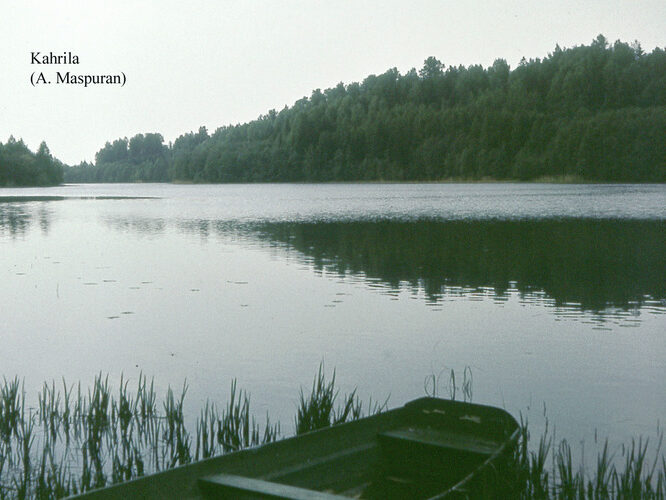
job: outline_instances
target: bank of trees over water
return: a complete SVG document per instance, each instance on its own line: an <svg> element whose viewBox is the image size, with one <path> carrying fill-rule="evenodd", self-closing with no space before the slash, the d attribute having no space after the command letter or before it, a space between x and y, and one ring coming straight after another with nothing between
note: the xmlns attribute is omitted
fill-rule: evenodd
<svg viewBox="0 0 666 500"><path fill-rule="evenodd" d="M156 182L165 182L178 179L169 178L168 169L173 150L164 144L163 135L156 133L147 134L138 134L130 139L124 138L115 140L111 143L107 142L103 148L97 152L94 165L84 162L77 166L67 169L65 179L69 182L139 182L143 181Z"/></svg>
<svg viewBox="0 0 666 500"><path fill-rule="evenodd" d="M45 142L41 143L36 153L32 153L22 140L17 140L11 136L5 145L0 141L0 186L27 186L36 185L43 186L60 184L63 180L63 164L52 156Z"/></svg>
<svg viewBox="0 0 666 500"><path fill-rule="evenodd" d="M208 182L401 180L480 179L533 179L551 176L600 181L666 181L666 149L662 138L666 125L666 52L659 47L647 55L637 43L609 42L600 34L591 44L563 50L558 47L544 59L523 61L512 71L505 60L497 59L492 66L449 67L434 57L428 58L421 69L401 74L396 68L366 78L362 83L341 84L324 91L319 90L278 112L273 110L249 123L218 128L211 136L205 128L180 136L173 144L165 147L159 134L140 135L106 144L98 153L94 165L84 164L67 170L66 180L84 182L144 181L183 181Z"/></svg>

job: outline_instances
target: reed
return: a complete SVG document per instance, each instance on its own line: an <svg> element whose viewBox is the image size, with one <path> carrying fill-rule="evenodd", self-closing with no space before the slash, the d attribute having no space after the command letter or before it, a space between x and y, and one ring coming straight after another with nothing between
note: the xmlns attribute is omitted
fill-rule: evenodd
<svg viewBox="0 0 666 500"><path fill-rule="evenodd" d="M655 457L651 467L647 467L648 448L647 443L640 438L628 447L622 447L621 455L625 458L623 464L618 470L609 452L607 442L597 456L596 470L587 475L582 466L576 466L572 456L571 448L565 440L561 441L553 456L554 467L551 475L544 469L536 469L528 471L532 475L526 483L528 489L523 498L593 499L619 498L624 499L664 499L666 495L665 479L666 464L659 445L652 453ZM533 488L538 484L540 488Z"/></svg>
<svg viewBox="0 0 666 500"><path fill-rule="evenodd" d="M471 402L473 394L473 377L471 367L464 366L462 380L456 378L456 373L454 369L444 368L436 374L432 373L425 377L424 382L424 392L431 397L440 397L441 387L445 384L450 399L455 400L457 399L458 394L462 394L463 401L467 402Z"/></svg>
<svg viewBox="0 0 666 500"><path fill-rule="evenodd" d="M141 373L135 391L130 389L130 381L121 376L117 390L112 390L109 378L99 373L86 393L80 385L45 383L38 395L36 409L27 405L25 390L17 377L0 382L0 498L58 498L167 469L179 465L277 440L281 435L279 423L272 423L268 416L260 425L251 411L250 396L232 379L229 401L221 408L208 401L190 426L184 413L187 384L177 393L168 388L159 406L153 382ZM520 438L511 462L510 472L491 480L500 482L511 498L574 498L595 499L618 498L666 499L666 459L662 451L663 432L658 429L656 444L640 437L614 451L606 440L597 455L596 466L586 472L566 441L555 443L547 422L536 445L532 446L527 419L522 416ZM387 409L388 401L363 404L356 391L341 396L335 384L335 370L329 379L322 363L307 394L301 389L295 422L296 432L301 433L375 414ZM459 379L449 369L426 381L428 391L436 392L447 374L449 396L470 400L472 393L472 370L465 369Z"/></svg>
<svg viewBox="0 0 666 500"><path fill-rule="evenodd" d="M341 403L336 405L336 401L340 393L335 387L335 369L333 373L331 379L327 382L323 362L314 379L310 394L306 396L301 387L299 405L295 419L296 435L358 419L365 416L380 413L388 408L388 398L382 403L369 399L367 411L364 411L362 402L358 396L355 388L351 393L343 395Z"/></svg>
<svg viewBox="0 0 666 500"><path fill-rule="evenodd" d="M513 457L511 495L516 498L537 499L654 499L663 500L666 496L666 460L661 450L663 439L663 432L657 429L658 439L655 449L649 452L648 441L641 438L632 441L630 446L621 446L618 451L623 460L620 467L609 447L607 438L597 455L596 468L588 474L584 471L584 462L583 458L578 462L574 461L571 447L566 440L561 440L558 446L553 446L553 438L550 434L547 420L545 431L540 437L536 450L530 450L529 444L530 438L527 422L521 416L519 441ZM648 458L651 454L655 457L650 466Z"/></svg>
<svg viewBox="0 0 666 500"><path fill-rule="evenodd" d="M191 461L190 450L190 437L185 425L185 420L183 410L184 401L188 386L184 383L180 398L176 400L171 389L168 387L166 400L164 403L164 410L165 428L163 438L168 450L169 456L169 463L168 468L189 463Z"/></svg>
<svg viewBox="0 0 666 500"><path fill-rule="evenodd" d="M331 380L327 382L324 370L323 364L320 364L318 373L315 378L309 396L305 396L302 387L300 393L300 401L295 420L296 428L296 434L300 434L327 427L336 422L335 407L335 401L339 393L335 388L335 370L333 373Z"/></svg>

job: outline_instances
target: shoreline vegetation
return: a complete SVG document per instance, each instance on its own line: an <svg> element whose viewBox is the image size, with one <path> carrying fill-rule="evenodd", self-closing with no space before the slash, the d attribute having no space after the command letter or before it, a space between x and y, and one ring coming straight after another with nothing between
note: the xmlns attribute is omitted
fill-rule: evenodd
<svg viewBox="0 0 666 500"><path fill-rule="evenodd" d="M486 69L479 65L448 67L433 56L426 59L422 68L401 74L395 67L380 75L369 75L362 83L341 84L323 91L319 89L280 111L272 110L249 123L220 127L210 135L205 127L181 136L166 146L160 133L141 134L108 142L96 155L94 164L82 163L65 171L66 182L127 182L135 181L213 183L228 182L432 181L462 180L529 181L537 179L594 182L666 182L666 156L658 131L666 127L666 52L658 47L647 55L638 43L609 42L600 34L590 45L556 49L544 59L524 60L513 70L502 58Z"/></svg>
<svg viewBox="0 0 666 500"><path fill-rule="evenodd" d="M38 408L29 407L24 388L17 377L0 383L0 498L57 498L98 488L221 454L267 443L285 437L279 423L272 423L268 415L260 425L250 410L250 396L232 381L229 402L221 407L207 401L197 417L183 414L187 385L178 394L169 387L163 400L159 402L152 382L141 374L135 388L121 376L118 387L111 387L108 376L98 374L91 389L84 390L81 385L45 383L38 396ZM527 421L521 416L521 436L513 458L509 481L513 498L664 498L666 494L666 461L662 449L663 431L659 431L656 445L641 437L628 444L612 448L606 439L596 457L596 466L589 470L576 463L571 446L564 439L557 444L547 425L537 444L532 443ZM294 427L297 434L339 424L388 410L388 401L362 403L355 391L341 396L335 385L335 371L329 379L321 365L309 392L301 391ZM457 381L453 369L449 375L449 397L472 400L471 371L468 367ZM423 383L427 395L436 396L440 375L428 377Z"/></svg>
<svg viewBox="0 0 666 500"><path fill-rule="evenodd" d="M379 75L370 75L361 82L341 83L327 90L315 89L312 94L279 111L273 109L250 123L222 126L210 134L205 127L180 136L168 145L157 132L109 141L96 154L94 164L84 163L65 170L66 182L181 182L204 183L246 182L463 181L532 181L540 178L549 182L666 182L666 154L658 131L666 127L666 51L656 48L648 55L638 43L608 42L601 34L589 44L566 49L557 47L543 59L524 60L513 70L504 59L497 59L492 66L448 66L434 57L427 58L420 70L412 69L402 75L395 67Z"/></svg>
<svg viewBox="0 0 666 500"><path fill-rule="evenodd" d="M95 155L95 162L68 167L51 158L62 172L60 177L47 177L29 166L31 157L40 157L12 138L4 145L0 142L0 186L69 183L153 182L206 183L285 182L457 182L484 181L597 182L666 182L666 151L661 133L666 127L666 51L660 47L646 54L637 41L629 44L618 40L612 44L601 34L589 44L564 49L558 46L543 59L523 60L512 70L504 59L497 59L488 69L478 65L449 67L434 57L426 58L422 68L401 74L396 67L356 82L318 90L279 111L273 109L249 123L221 126L211 134L203 126L166 144L160 133L146 133L107 142Z"/></svg>
<svg viewBox="0 0 666 500"><path fill-rule="evenodd" d="M542 184L623 184L627 182L623 181L593 180L587 180L577 175L569 174L565 175L547 175L530 179L523 180L517 179L497 179L490 177L486 177L475 179L460 177L451 177L442 179L430 180L386 180L382 179L366 180L356 180L344 181L340 180L320 181L307 181L295 182L285 181L281 183L288 184L509 184L513 183ZM197 182L190 180L172 180L167 183L178 185L221 184L217 183ZM650 184L655 182L649 181L643 182L631 182L637 184ZM141 184L145 181L133 181L128 183ZM276 184L281 182L271 181L270 183ZM238 182L239 184L243 183L247 184L247 182ZM77 184L75 181L71 184ZM228 184L234 184L232 181Z"/></svg>
<svg viewBox="0 0 666 500"><path fill-rule="evenodd" d="M60 185L64 180L64 171L66 167L57 159L52 156L48 147L45 142L41 143L37 151L33 153L22 140L17 140L11 135L6 144L0 143L0 187L23 187L36 186L43 187Z"/></svg>

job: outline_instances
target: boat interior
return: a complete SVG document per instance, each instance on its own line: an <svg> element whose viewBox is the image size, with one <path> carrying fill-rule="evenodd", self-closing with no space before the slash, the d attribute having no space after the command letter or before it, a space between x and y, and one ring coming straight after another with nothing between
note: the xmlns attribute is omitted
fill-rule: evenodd
<svg viewBox="0 0 666 500"><path fill-rule="evenodd" d="M434 409L414 413L409 421L378 432L371 438L352 444L314 451L307 460L291 463L283 457L276 457L276 462L285 464L264 474L253 477L225 472L204 477L199 480L199 487L206 498L272 498L301 499L363 498L374 499L423 499L455 496L456 490L461 494L468 493L473 478L484 464L495 467L494 459L502 451L508 436L501 425L488 425L488 416L474 413L447 415L446 410Z"/></svg>

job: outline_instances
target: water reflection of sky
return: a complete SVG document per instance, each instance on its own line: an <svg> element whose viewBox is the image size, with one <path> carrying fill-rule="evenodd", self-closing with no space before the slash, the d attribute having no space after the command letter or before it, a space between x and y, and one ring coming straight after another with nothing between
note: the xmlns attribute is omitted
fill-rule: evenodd
<svg viewBox="0 0 666 500"><path fill-rule="evenodd" d="M660 184L622 185L593 185L520 184L502 183L498 184L250 184L210 185L126 184L70 185L47 188L0 189L0 201L17 197L50 198L128 198L151 197L161 198L163 202L151 204L161 216L171 219L192 218L249 222L280 221L323 221L377 219L409 219L436 218L449 220L499 218L504 219L570 217L654 219L666 219L666 189ZM133 204L133 212L155 212L147 207L137 210L138 204Z"/></svg>
<svg viewBox="0 0 666 500"><path fill-rule="evenodd" d="M474 195L474 186L447 193L439 187L390 187L384 199L377 187L104 186L103 195L160 195L161 199L0 202L0 290L4 306L2 376L26 376L37 392L43 380L89 381L99 371L136 378L139 371L155 376L157 384L180 387L186 378L194 412L206 397L225 402L230 379L251 392L259 415L268 411L283 422L291 422L300 385L308 385L321 360L336 368L342 393L358 385L360 394L382 400L390 393L392 406L422 395L427 374L472 367L475 382L474 401L507 407L514 413L548 402L550 418L573 436L599 430L620 437L653 432L658 418L666 414L662 393L666 358L663 187L615 187L591 195L592 187L517 187L503 197L529 199L566 197L543 211L553 214L553 206L596 203L599 219L510 217L507 221L481 218L473 221L353 216L378 199L394 215L417 203L416 214L432 211L444 199L460 200L460 207L437 208L442 213L487 212L496 204L502 211L517 201L504 199L496 187ZM632 206L609 209L616 194ZM622 212L621 222L608 214Z"/></svg>
<svg viewBox="0 0 666 500"><path fill-rule="evenodd" d="M465 296L470 300L492 300L499 305L511 295L517 295L524 304L542 304L563 319L583 319L603 329L608 321L626 327L639 324L641 314L662 314L664 307L664 222L659 220L623 219L558 219L444 221L431 219L298 222L242 222L225 219L218 220L156 217L127 214L106 211L98 220L115 232L152 237L174 232L206 241L211 237L252 247L279 249L282 258L295 260L317 272L324 268L344 280L362 281L371 289L380 289L382 293L395 294L404 286L437 310L447 299ZM6 197L10 201L0 204L0 235L15 238L27 234L35 223L47 235L53 207L42 200L23 203ZM554 280L558 273L567 275Z"/></svg>

